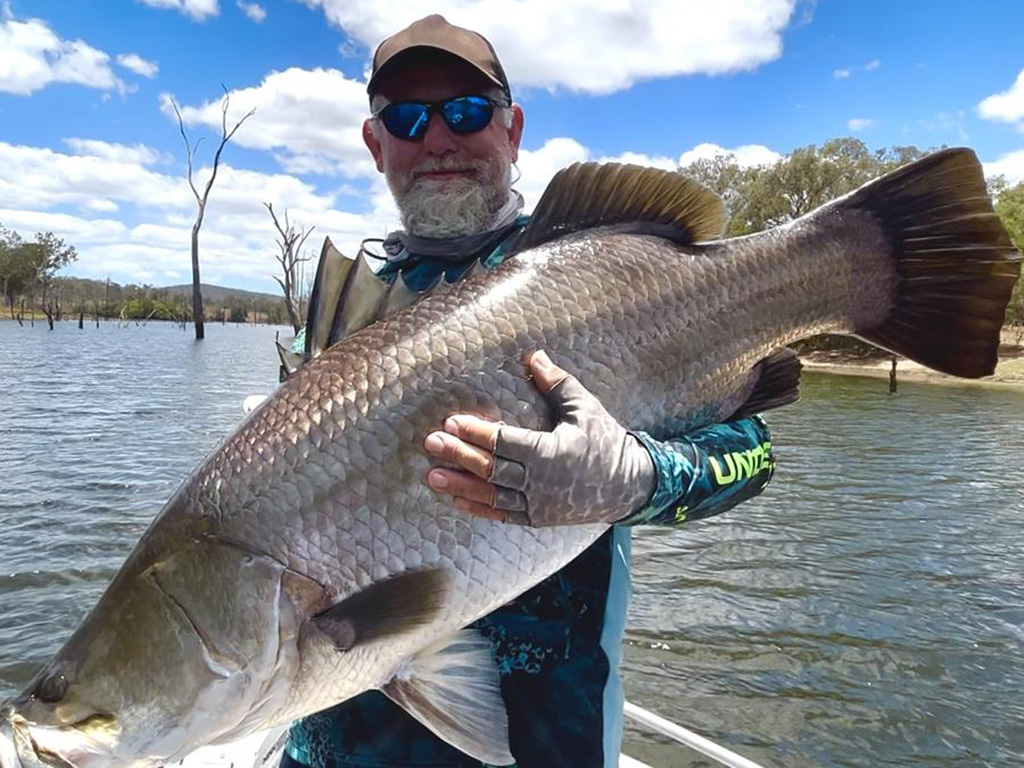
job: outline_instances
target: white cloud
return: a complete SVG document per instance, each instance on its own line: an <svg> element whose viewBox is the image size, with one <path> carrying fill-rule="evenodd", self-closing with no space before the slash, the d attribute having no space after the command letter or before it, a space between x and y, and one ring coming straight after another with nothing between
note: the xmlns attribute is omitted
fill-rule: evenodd
<svg viewBox="0 0 1024 768"><path fill-rule="evenodd" d="M144 167L134 159L116 158L118 145L105 145L106 150L98 150L104 142L92 142L93 150L88 149L88 140L68 140L75 150L92 154L65 154L46 148L30 147L0 142L0 206L44 210L60 206L85 206L97 199L132 203L143 200L147 205L179 208L189 206L189 194L183 183L177 179L156 173Z"/></svg>
<svg viewBox="0 0 1024 768"><path fill-rule="evenodd" d="M998 160L983 164L985 177L1001 175L1005 177L1008 183L1015 184L1024 180L1024 149L1022 149L1001 155Z"/></svg>
<svg viewBox="0 0 1024 768"><path fill-rule="evenodd" d="M135 0L141 3L155 8L174 9L197 21L201 21L210 16L216 16L219 12L218 0Z"/></svg>
<svg viewBox="0 0 1024 768"><path fill-rule="evenodd" d="M965 125L965 114L963 110L952 113L939 113L932 118L918 120L920 126L931 132L946 135L955 134L958 140L962 142L967 142L969 138Z"/></svg>
<svg viewBox="0 0 1024 768"><path fill-rule="evenodd" d="M372 51L383 38L430 13L441 13L451 22L483 33L495 47L514 87L525 86L603 94L627 88L637 81L670 76L699 74L714 75L750 70L782 56L782 33L790 23L798 0L755 0L709 3L702 0L637 0L628 3L615 0L443 0L416 0L400 4L338 0L302 0L311 7L322 7L328 19Z"/></svg>
<svg viewBox="0 0 1024 768"><path fill-rule="evenodd" d="M169 162L172 158L168 155L140 143L131 146L117 143L112 143L99 140L71 137L63 140L66 145L77 155L94 157L118 163L149 165Z"/></svg>
<svg viewBox="0 0 1024 768"><path fill-rule="evenodd" d="M733 157L738 165L744 168L763 165L770 165L781 159L782 155L762 145L742 145L732 149L728 149L712 143L702 143L693 149L683 153L680 157L678 163L679 167L684 167L702 159L711 159L717 156L725 155Z"/></svg>
<svg viewBox="0 0 1024 768"><path fill-rule="evenodd" d="M75 245L81 255L73 273L102 278L109 274L118 280L153 281L166 271L188 274L190 267L190 230L195 218L195 203L182 174L161 174L145 166L161 156L143 145L128 146L83 139L65 140L78 155L0 142L0 223L25 234L48 229ZM222 162L200 237L204 279L232 284L265 276L265 289L274 290L269 276L275 274L273 225L261 203L271 201L278 212L287 208L293 221L318 228L309 246L315 250L323 236L329 234L343 251L354 255L362 238L382 235L398 221L383 181L373 180L369 195L377 207L365 213L338 212L336 196L318 193L311 185L286 174L267 174L236 168ZM198 184L209 177L210 167L196 168Z"/></svg>
<svg viewBox="0 0 1024 768"><path fill-rule="evenodd" d="M88 210L105 213L113 213L119 211L120 208L117 204L109 200L98 199L90 201L85 206Z"/></svg>
<svg viewBox="0 0 1024 768"><path fill-rule="evenodd" d="M245 14L249 19L256 23L261 23L267 16L265 9L255 2L246 2L243 0L237 0L237 5Z"/></svg>
<svg viewBox="0 0 1024 768"><path fill-rule="evenodd" d="M978 104L979 115L985 119L1018 124L1018 128L1024 129L1024 69L1022 69L1013 85L1005 91L988 97Z"/></svg>
<svg viewBox="0 0 1024 768"><path fill-rule="evenodd" d="M853 132L859 132L870 128L874 123L873 119L863 118L852 118L847 121L847 128Z"/></svg>
<svg viewBox="0 0 1024 768"><path fill-rule="evenodd" d="M143 77L151 79L157 75L159 68L158 63L147 60L134 53L128 54L121 54L117 56L117 63L121 66Z"/></svg>
<svg viewBox="0 0 1024 768"><path fill-rule="evenodd" d="M589 150L573 138L554 138L546 141L542 147L536 150L522 150L517 164L523 175L515 186L524 196L528 213L533 209L553 175L559 170L576 162L582 162L590 159Z"/></svg>
<svg viewBox="0 0 1024 768"><path fill-rule="evenodd" d="M853 72L853 68L848 67L846 68L838 68L833 71L833 75L834 79L845 79L850 78ZM862 67L866 71L874 71L881 67L881 60L876 58L870 61Z"/></svg>
<svg viewBox="0 0 1024 768"><path fill-rule="evenodd" d="M348 176L368 175L374 169L362 139L361 126L369 111L364 83L349 79L338 70L291 68L282 72L272 72L257 86L231 91L229 121L235 120L254 107L257 111L235 135L233 142L248 148L273 151L284 169L291 173L342 174ZM219 133L221 125L221 99L217 98L197 106L178 105L187 126L203 125ZM174 120L168 94L161 96L161 110Z"/></svg>
<svg viewBox="0 0 1024 768"><path fill-rule="evenodd" d="M51 30L45 21L39 19L17 20L12 17L9 8L5 6L6 10L0 22L0 91L21 95L28 95L52 83L71 83L103 90L116 90L122 93L127 91L126 86L112 71L108 54L89 45L80 39L64 40Z"/></svg>

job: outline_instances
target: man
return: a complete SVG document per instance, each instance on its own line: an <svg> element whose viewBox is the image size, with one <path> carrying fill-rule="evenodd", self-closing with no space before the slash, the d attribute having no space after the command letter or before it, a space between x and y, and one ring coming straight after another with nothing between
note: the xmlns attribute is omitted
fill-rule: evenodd
<svg viewBox="0 0 1024 768"><path fill-rule="evenodd" d="M716 473L715 456L757 447L770 448L767 428L759 418L734 421L664 443L624 430L577 381L539 350L528 362L529 372L560 414L573 409L585 430L535 433L456 413L426 439L424 449L450 468L434 468L424 480L462 511L515 524L548 525L598 521L619 524L565 569L475 625L494 645L509 722L510 747L519 768L595 768L618 765L623 698L618 672L628 593L630 525L641 523L675 524L716 514L760 492L771 477L772 461L757 476L733 482ZM405 230L386 239L371 291L385 308L380 282L425 292L440 279L454 283L478 262L490 269L502 261L510 237L525 227L521 196L511 188L511 168L517 159L524 121L523 109L512 102L508 81L491 45L479 34L453 26L437 15L420 20L382 43L376 52L368 88L372 116L364 122L363 139L396 199ZM315 768L423 766L482 768L480 764L434 736L381 694L372 692L299 722L292 729L282 765ZM580 480L580 493L563 494L566 478ZM619 499L612 511L587 495Z"/></svg>

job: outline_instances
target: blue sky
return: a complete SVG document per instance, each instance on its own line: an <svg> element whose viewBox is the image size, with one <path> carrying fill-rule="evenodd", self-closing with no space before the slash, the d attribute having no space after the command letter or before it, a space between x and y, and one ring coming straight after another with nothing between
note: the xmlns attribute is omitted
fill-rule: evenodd
<svg viewBox="0 0 1024 768"><path fill-rule="evenodd" d="M374 46L383 36L435 10L488 36L499 51L527 117L519 187L531 205L557 168L581 159L625 159L668 167L718 151L733 151L742 163L766 162L795 148L839 136L856 135L873 148L899 144L972 146L991 172L1024 180L1024 3L886 2L879 0L700 0L450 0L383 3L363 0L15 0L0 4L0 223L25 235L51 229L78 247L80 257L71 274L161 285L189 280L188 244L195 208L183 178L184 150L168 100L172 96L182 109L191 137L205 137L197 155L198 181L208 175L222 85L232 93L232 116L257 108L227 149L202 233L204 281L274 291L274 229L262 201L317 229L310 244L328 235L349 254L363 237L380 236L398 223L393 206L362 145L358 130L366 111L365 72Z"/></svg>

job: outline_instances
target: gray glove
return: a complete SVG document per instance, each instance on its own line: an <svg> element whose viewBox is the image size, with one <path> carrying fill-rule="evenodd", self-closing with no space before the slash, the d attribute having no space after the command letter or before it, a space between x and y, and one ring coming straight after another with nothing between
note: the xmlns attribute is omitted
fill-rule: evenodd
<svg viewBox="0 0 1024 768"><path fill-rule="evenodd" d="M544 526L595 523L611 524L641 509L652 498L656 485L655 467L650 455L637 439L628 433L573 376L568 376L546 393L560 422L552 432L540 432L503 425L498 430L491 474L488 480L497 486L494 508L508 512L508 522L534 526Z"/></svg>

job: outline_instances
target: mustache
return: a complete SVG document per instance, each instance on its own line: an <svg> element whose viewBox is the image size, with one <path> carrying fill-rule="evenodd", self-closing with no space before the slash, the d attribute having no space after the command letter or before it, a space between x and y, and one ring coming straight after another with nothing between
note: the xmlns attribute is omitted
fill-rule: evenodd
<svg viewBox="0 0 1024 768"><path fill-rule="evenodd" d="M469 171L479 176L487 170L487 162L480 160L461 159L453 157L439 157L425 160L413 168L410 174L412 178L429 173L451 171Z"/></svg>

